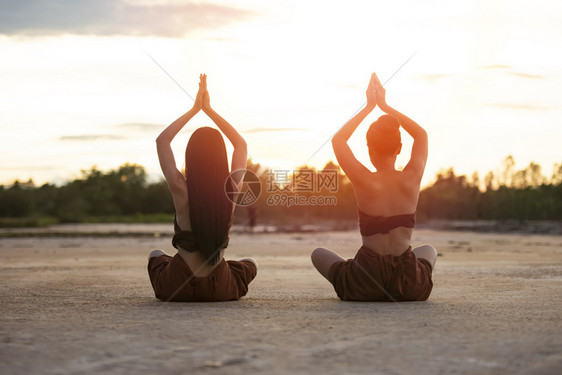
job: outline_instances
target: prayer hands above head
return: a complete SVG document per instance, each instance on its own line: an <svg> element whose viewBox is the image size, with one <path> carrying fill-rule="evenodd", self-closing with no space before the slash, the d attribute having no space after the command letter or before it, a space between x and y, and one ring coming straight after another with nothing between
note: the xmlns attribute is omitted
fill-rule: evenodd
<svg viewBox="0 0 562 375"><path fill-rule="evenodd" d="M199 88L195 99L193 108L197 111L203 109L204 101L204 94L206 91L206 75L200 73L200 77Z"/></svg>
<svg viewBox="0 0 562 375"><path fill-rule="evenodd" d="M376 103L382 110L386 112L387 105L386 102L386 91L377 76L376 73L372 73L371 79L369 87L372 85L372 92Z"/></svg>
<svg viewBox="0 0 562 375"><path fill-rule="evenodd" d="M374 109L377 105L383 110L387 107L386 102L385 94L385 89L382 85L376 74L377 73L372 73L370 81L366 92L367 100L367 108Z"/></svg>
<svg viewBox="0 0 562 375"><path fill-rule="evenodd" d="M373 77L376 77L375 73L372 73L371 79L370 79L368 87L366 91L367 105L367 107L371 109L371 110L375 108L377 103L376 98L376 89L374 79Z"/></svg>
<svg viewBox="0 0 562 375"><path fill-rule="evenodd" d="M206 82L207 77L204 73L202 79L204 90L203 94L202 107L204 111L209 109L211 108L210 104L210 100L209 93L207 89L207 80Z"/></svg>

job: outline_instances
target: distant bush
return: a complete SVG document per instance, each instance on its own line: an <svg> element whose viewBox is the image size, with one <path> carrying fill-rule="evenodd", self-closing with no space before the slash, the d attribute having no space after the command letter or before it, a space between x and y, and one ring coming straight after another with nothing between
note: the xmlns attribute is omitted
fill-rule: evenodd
<svg viewBox="0 0 562 375"><path fill-rule="evenodd" d="M476 172L470 181L464 176L456 176L452 168L439 173L433 185L423 190L420 194L418 213L424 218L455 219L528 220L562 220L562 165L555 165L553 174L550 179L542 175L540 166L532 162L524 169L517 171L513 170L514 162L513 157L509 156L503 161L504 169L498 173L488 172L482 185Z"/></svg>
<svg viewBox="0 0 562 375"><path fill-rule="evenodd" d="M80 177L62 186L45 184L37 188L32 181L25 182L15 181L11 186L0 186L0 227L25 226L40 226L55 222L154 222L171 221L174 213L174 206L165 181L148 183L145 168L136 164L125 164L116 169L103 172L94 167L89 170L83 170ZM456 175L452 168L438 173L433 184L421 191L417 213L419 220L429 219L498 220L562 220L562 165L555 165L554 172L550 178L543 176L539 164L533 163L523 170L515 171L513 158L509 155L503 162L503 170L497 173L489 172L482 182L475 172L470 179L463 175ZM268 168L249 162L247 167L260 176L263 191L255 205L261 221L276 223L309 223L317 220L356 221L357 209L353 189L348 179L334 163L328 163L323 170L337 170L337 192L300 192L300 196L322 195L336 197L336 205L296 205L292 207L268 204L272 181ZM243 223L244 208L240 206L237 210L237 223ZM303 166L291 174L308 171L318 172L313 168Z"/></svg>

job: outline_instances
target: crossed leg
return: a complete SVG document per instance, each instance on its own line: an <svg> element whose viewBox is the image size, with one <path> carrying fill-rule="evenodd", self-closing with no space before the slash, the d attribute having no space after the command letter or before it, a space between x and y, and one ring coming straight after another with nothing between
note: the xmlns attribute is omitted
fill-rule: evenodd
<svg viewBox="0 0 562 375"><path fill-rule="evenodd" d="M153 257L157 257L161 255L167 255L162 250L158 249L154 250L149 254L149 259ZM258 265L256 261L252 258L242 258L244 259L240 259L240 261L247 261L253 263L256 267L257 270L258 266Z"/></svg>
<svg viewBox="0 0 562 375"><path fill-rule="evenodd" d="M312 252L311 257L312 263L322 276L328 279L328 274L330 269L332 265L338 262L345 262L345 259L341 258L339 255L332 251L324 248L317 248Z"/></svg>
<svg viewBox="0 0 562 375"><path fill-rule="evenodd" d="M249 258L244 258L239 260L240 262L245 261L253 263L255 266L257 270L258 268L258 263L252 258L251 258L247 257Z"/></svg>
<svg viewBox="0 0 562 375"><path fill-rule="evenodd" d="M338 262L344 262L345 260L333 251L323 248L317 248L312 252L311 257L312 263L322 276L328 279L328 273L332 265ZM416 256L418 258L426 259L431 265L433 270L437 257L437 251L433 246L427 245L423 245L413 249L412 251Z"/></svg>
<svg viewBox="0 0 562 375"><path fill-rule="evenodd" d="M437 257L437 253L436 249L432 246L428 245L423 245L413 249L412 251L416 256L417 258L421 258L425 259L429 261L433 270Z"/></svg>
<svg viewBox="0 0 562 375"><path fill-rule="evenodd" d="M167 254L162 251L163 250L155 249L157 250L153 250L149 255L149 259L153 257L157 257L161 255L165 255Z"/></svg>

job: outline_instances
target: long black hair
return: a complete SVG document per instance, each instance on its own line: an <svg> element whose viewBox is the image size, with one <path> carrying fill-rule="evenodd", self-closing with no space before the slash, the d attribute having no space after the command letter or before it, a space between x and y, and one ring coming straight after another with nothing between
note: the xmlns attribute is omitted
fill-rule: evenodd
<svg viewBox="0 0 562 375"><path fill-rule="evenodd" d="M230 190L228 178L229 170L225 144L221 134L215 129L208 127L203 127L197 129L191 136L186 149L185 158L185 169L187 185L189 210L192 230L203 258L214 265L220 260L220 250L227 247L229 238L229 231L232 221L232 202L228 199L225 189Z"/></svg>

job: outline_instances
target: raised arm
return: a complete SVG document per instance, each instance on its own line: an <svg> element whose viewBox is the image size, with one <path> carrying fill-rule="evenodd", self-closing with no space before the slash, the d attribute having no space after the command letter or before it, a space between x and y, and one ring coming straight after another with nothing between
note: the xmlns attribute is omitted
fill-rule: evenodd
<svg viewBox="0 0 562 375"><path fill-rule="evenodd" d="M211 108L209 94L207 88L206 75L203 75L202 79L204 90L202 106L203 111L208 115L227 138L230 141L234 148L232 156L231 168L231 172L238 170L245 169L247 164L247 144L243 137L237 132L235 128Z"/></svg>
<svg viewBox="0 0 562 375"><path fill-rule="evenodd" d="M347 142L356 129L365 118L376 106L376 94L373 80L371 79L366 93L367 99L367 105L345 124L332 138L332 144L334 152L340 166L351 181L355 183L364 181L364 177L371 172L361 163L357 160Z"/></svg>
<svg viewBox="0 0 562 375"><path fill-rule="evenodd" d="M199 89L193 107L187 112L181 116L167 127L156 139L158 157L162 171L172 194L185 191L185 179L177 167L171 147L171 142L178 133L187 123L196 114L201 110L203 97L203 76L200 75Z"/></svg>
<svg viewBox="0 0 562 375"><path fill-rule="evenodd" d="M428 155L428 137L426 132L423 128L410 118L391 107L386 103L385 90L375 73L373 73L373 77L376 87L376 103L380 106L381 110L397 119L401 126L414 140L410 160L404 170L413 172L418 175L419 179L422 177L425 167Z"/></svg>

